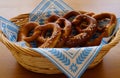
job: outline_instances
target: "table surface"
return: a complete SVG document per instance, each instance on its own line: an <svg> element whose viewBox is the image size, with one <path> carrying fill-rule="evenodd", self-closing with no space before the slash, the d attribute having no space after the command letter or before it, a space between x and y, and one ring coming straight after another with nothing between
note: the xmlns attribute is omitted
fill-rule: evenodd
<svg viewBox="0 0 120 78"><path fill-rule="evenodd" d="M0 78L66 78L66 76L64 74L50 75L36 73L29 71L25 69L17 63L15 59L7 48L0 42L0 74ZM90 70L86 70L86 71L82 76L81 78L120 78L120 55L119 51L120 43L118 45L111 49L107 55L106 54L103 60L99 65L94 68ZM110 12L115 13L117 17L120 17L120 8L119 3L120 5L120 0L111 0L113 1L106 0L87 0L74 0L76 1L70 0L63 0L69 4L67 5L69 5L76 10L80 10L91 11L96 13L105 12ZM0 16L2 16L8 19L17 15L24 13L28 13L32 11L41 0L0 0Z"/></svg>

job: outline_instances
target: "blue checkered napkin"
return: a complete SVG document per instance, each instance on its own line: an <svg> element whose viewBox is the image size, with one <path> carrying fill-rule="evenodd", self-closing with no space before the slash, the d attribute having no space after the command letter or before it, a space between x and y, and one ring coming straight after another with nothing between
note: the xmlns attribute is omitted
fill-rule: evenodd
<svg viewBox="0 0 120 78"><path fill-rule="evenodd" d="M80 78L81 76L90 64L94 59L99 52L102 47L103 44L99 45L101 46L88 47L78 48L61 48L63 49L59 48L43 48L45 49L41 48L32 48L32 50L34 50L39 53L41 54L50 60L53 64L57 66L59 70L60 70L70 78Z"/></svg>
<svg viewBox="0 0 120 78"><path fill-rule="evenodd" d="M60 16L64 16L62 15L69 11L74 10L65 3L61 0L42 0L38 6L30 13L30 17L29 20L31 21L35 21L41 23L39 24L44 24L44 20L52 14L56 14Z"/></svg>
<svg viewBox="0 0 120 78"><path fill-rule="evenodd" d="M8 20L0 16L0 29L9 40L13 42L16 42L17 38L17 35L19 27L14 24Z"/></svg>
<svg viewBox="0 0 120 78"><path fill-rule="evenodd" d="M18 45L23 47L27 47L25 42L24 41L18 42L17 41L17 37L19 30L19 26L16 26L15 24L8 20L3 17L0 16L0 31L2 31L8 40Z"/></svg>

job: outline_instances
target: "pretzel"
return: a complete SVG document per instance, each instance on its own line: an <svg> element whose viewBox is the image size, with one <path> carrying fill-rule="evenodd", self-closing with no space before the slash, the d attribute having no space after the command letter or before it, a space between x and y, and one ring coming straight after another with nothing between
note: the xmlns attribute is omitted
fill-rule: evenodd
<svg viewBox="0 0 120 78"><path fill-rule="evenodd" d="M40 48L51 48L55 47L56 43L57 43L59 38L60 38L61 34L61 29L58 24L54 23L50 23L42 25L41 25L35 28L34 31L33 35L29 37L24 38L24 40L28 42L28 43L34 40L35 40L40 43L41 43L41 42L40 38L45 36L41 35L43 31L52 30L53 31L51 36L49 38L48 37L44 43L38 46Z"/></svg>
<svg viewBox="0 0 120 78"><path fill-rule="evenodd" d="M54 46L58 48L62 47L63 47L63 46L71 32L71 21L70 23L67 19L57 16L58 15L53 15L49 17L46 21L46 23L54 22L54 23L58 24L61 28L62 29L60 38L56 46ZM40 37L39 40L42 40L40 41L45 42L46 39L42 37ZM52 18L53 18L53 19L52 20Z"/></svg>
<svg viewBox="0 0 120 78"><path fill-rule="evenodd" d="M61 17L57 15L52 15L46 19L45 22L45 23L54 22L59 18Z"/></svg>
<svg viewBox="0 0 120 78"><path fill-rule="evenodd" d="M110 13L102 13L100 14L94 15L93 18L95 18L97 20L97 24L98 23L102 21L107 20L110 22L108 23L106 23L108 24L104 26L105 28L106 36L104 37L106 37L110 36L114 29L116 25L117 21L116 16L114 14ZM97 26L100 27L102 26Z"/></svg>
<svg viewBox="0 0 120 78"><path fill-rule="evenodd" d="M65 18L70 21L73 21L69 18L73 18L77 16L78 15L80 15L80 13L76 11L71 11L67 13L62 17Z"/></svg>
<svg viewBox="0 0 120 78"><path fill-rule="evenodd" d="M76 17L75 18L72 22L73 25L76 26L82 23L84 19L88 24L88 26L82 31L84 32L78 33L76 35L72 36L67 40L66 45L66 46L71 47L76 47L85 45L87 42L91 37L94 32L95 32L96 28L96 20L93 18L87 15L79 14L81 15L79 15Z"/></svg>
<svg viewBox="0 0 120 78"><path fill-rule="evenodd" d="M63 47L63 46L71 32L71 22L64 18L57 15L51 15L50 17L46 19L46 23L54 22L55 23L59 24L59 25L62 29L62 33L60 38L56 46L54 46L58 48ZM44 38L40 39L43 40L44 40ZM73 11L72 10L72 12L73 12Z"/></svg>
<svg viewBox="0 0 120 78"><path fill-rule="evenodd" d="M24 38L29 36L31 34L29 34L33 29L34 31L35 27L37 27L39 24L35 22L30 22L26 24L21 27L19 32L17 41L19 42L20 41L24 41ZM32 46L30 45L29 45L30 47ZM27 43L27 45L28 45L28 44Z"/></svg>
<svg viewBox="0 0 120 78"><path fill-rule="evenodd" d="M98 37L93 39L93 40L90 40L90 41L89 40L86 46L96 46L96 45L99 45L101 43L101 40L103 39L103 37L107 37L111 35L115 27L116 24L117 22L116 16L113 14L112 13L101 13L101 14L94 15L93 18L95 18L97 20L97 24L98 26L97 26L97 31L96 31L96 34L93 35L96 35ZM105 22L106 24L103 24ZM98 35L97 35L98 32ZM102 24L101 23L102 23ZM102 24L103 24L103 25Z"/></svg>
<svg viewBox="0 0 120 78"><path fill-rule="evenodd" d="M56 46L56 47L60 47L58 48L63 47L64 44L68 38L70 34L72 29L71 28L71 21L70 23L67 19L63 18L59 18L55 23L59 24L59 25L62 29L62 33L60 38Z"/></svg>
<svg viewBox="0 0 120 78"><path fill-rule="evenodd" d="M96 46L100 45L101 41L106 34L106 32L104 30L100 35L100 32L98 36L97 33L93 35L97 35L97 38L93 39L90 39L85 46Z"/></svg>
<svg viewBox="0 0 120 78"><path fill-rule="evenodd" d="M70 19L72 17L74 17L80 14L79 12L75 11L71 11L67 13L61 18ZM58 21L56 20L59 19L61 17L57 15L52 15L46 19L45 22L46 23Z"/></svg>

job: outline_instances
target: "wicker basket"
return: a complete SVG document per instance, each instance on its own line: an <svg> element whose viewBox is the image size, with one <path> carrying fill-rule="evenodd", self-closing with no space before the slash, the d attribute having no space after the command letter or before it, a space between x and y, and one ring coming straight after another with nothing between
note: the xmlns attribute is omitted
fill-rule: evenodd
<svg viewBox="0 0 120 78"><path fill-rule="evenodd" d="M34 51L29 48L24 48L17 45L11 42L6 38L2 32L0 32L0 40L11 52L18 62L20 64L27 69L34 72L48 74L57 74L62 72L56 68L57 67L53 65L48 59ZM94 60L90 65L89 68L93 68L94 67L101 62L105 54L108 53L109 50L117 44L120 40L120 28L117 33L113 39L112 39L110 43L103 46L103 47L97 56ZM28 22L29 14L22 14L18 16L11 19L11 21L18 25L18 26L22 26L23 25L27 22Z"/></svg>

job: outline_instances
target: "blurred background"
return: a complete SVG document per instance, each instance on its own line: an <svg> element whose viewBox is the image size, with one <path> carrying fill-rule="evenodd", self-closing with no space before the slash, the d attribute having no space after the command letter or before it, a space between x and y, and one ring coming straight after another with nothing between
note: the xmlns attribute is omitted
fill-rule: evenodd
<svg viewBox="0 0 120 78"><path fill-rule="evenodd" d="M116 13L117 16L120 16L120 8L119 4L120 6L120 1L118 0L110 0L112 1L108 0L104 1L105 0L62 0L64 1L69 5L76 10L79 10L92 11L97 13L102 12L111 12ZM38 5L41 0L0 0L0 16L7 17L5 18L10 18L16 15L23 13L28 13L32 11L36 6L37 5Z"/></svg>

